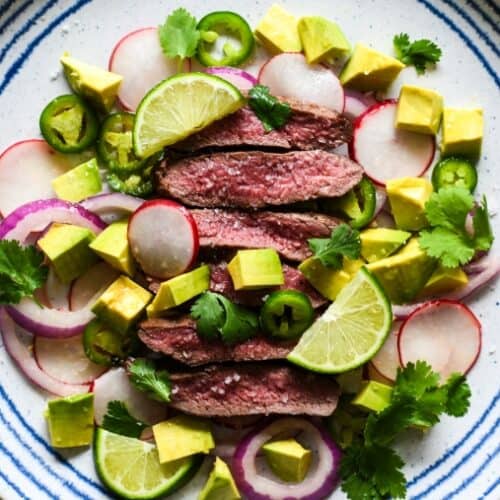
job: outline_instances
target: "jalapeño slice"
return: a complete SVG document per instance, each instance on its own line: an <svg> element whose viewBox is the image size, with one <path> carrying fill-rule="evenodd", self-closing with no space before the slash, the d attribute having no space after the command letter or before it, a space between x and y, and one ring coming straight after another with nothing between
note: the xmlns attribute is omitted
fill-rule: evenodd
<svg viewBox="0 0 500 500"><path fill-rule="evenodd" d="M86 149L94 143L98 134L99 124L97 116L93 109L81 98L72 94L60 96L51 101L44 109L41 114L39 122L41 133L48 144L56 150L63 153L76 153L81 152Z"/></svg>
<svg viewBox="0 0 500 500"><path fill-rule="evenodd" d="M130 349L131 343L130 339L108 328L102 323L96 319L90 322L84 330L83 339L83 345L86 356L93 362L100 365L109 366L118 364L121 360L125 359Z"/></svg>
<svg viewBox="0 0 500 500"><path fill-rule="evenodd" d="M432 182L435 192L444 187L463 187L467 189L472 193L477 185L477 171L474 165L467 159L455 157L449 157L438 162L434 168L432 175Z"/></svg>

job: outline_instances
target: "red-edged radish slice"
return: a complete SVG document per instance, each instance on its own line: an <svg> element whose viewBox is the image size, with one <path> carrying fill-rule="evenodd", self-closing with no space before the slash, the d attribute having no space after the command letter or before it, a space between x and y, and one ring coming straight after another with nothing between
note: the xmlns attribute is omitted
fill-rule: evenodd
<svg viewBox="0 0 500 500"><path fill-rule="evenodd" d="M128 238L132 254L146 274L162 279L166 279L184 272L196 259L199 247L199 238L196 223L189 211L183 206L173 201L156 199L145 202L131 217L128 228Z"/></svg>
<svg viewBox="0 0 500 500"><path fill-rule="evenodd" d="M368 379L368 380L372 380L378 382L389 385L393 385L393 380L391 380L385 377L379 373L379 372L375 367L372 362L368 362L366 366L366 370L365 375Z"/></svg>
<svg viewBox="0 0 500 500"><path fill-rule="evenodd" d="M119 276L119 272L102 261L92 267L80 277L73 282L69 295L69 307L71 311L77 311L87 306L93 297L97 297Z"/></svg>
<svg viewBox="0 0 500 500"><path fill-rule="evenodd" d="M38 336L34 340L34 356L39 366L46 374L59 381L66 384L89 384L106 371L107 367L96 364L89 360L85 354L83 347L82 336L78 335L70 338L62 339L50 339Z"/></svg>
<svg viewBox="0 0 500 500"><path fill-rule="evenodd" d="M371 363L376 371L383 377L391 381L395 381L397 373L397 369L401 366L400 364L397 343L399 331L401 325L401 321L395 321L391 331L386 340L375 356L371 359Z"/></svg>
<svg viewBox="0 0 500 500"><path fill-rule="evenodd" d="M148 424L155 424L165 419L167 415L167 406L148 397L145 393L138 390L132 385L125 369L120 367L111 369L94 381L92 389L94 396L94 417L97 425L101 425L109 402L115 400L123 401L132 416Z"/></svg>
<svg viewBox="0 0 500 500"><path fill-rule="evenodd" d="M45 141L38 139L31 139L15 143L5 150L0 156L0 211L5 217L18 207L32 201L42 199L51 198L55 196L51 183L53 179L63 174L76 164L74 156L58 154Z"/></svg>
<svg viewBox="0 0 500 500"><path fill-rule="evenodd" d="M40 369L34 357L32 345L33 338L31 334L15 323L3 308L0 308L0 332L2 336L4 345L8 353L19 368L29 380L39 387L53 394L60 396L67 396L84 392L88 392L90 386L86 384L75 384L77 385L66 384L54 379Z"/></svg>
<svg viewBox="0 0 500 500"><path fill-rule="evenodd" d="M273 57L261 68L258 79L260 84L268 86L273 95L293 98L300 101L314 103L340 112L344 111L344 90L338 78L330 69L318 64L309 65L302 53L283 53Z"/></svg>
<svg viewBox="0 0 500 500"><path fill-rule="evenodd" d="M45 287L46 297L50 308L64 310L69 310L69 294L71 285L62 283L57 276L52 266L50 266Z"/></svg>
<svg viewBox="0 0 500 500"><path fill-rule="evenodd" d="M367 93L367 94L352 90L348 89L349 90L345 90L345 101L344 114L350 119L354 121L355 119L366 111L371 107L379 103L372 93Z"/></svg>
<svg viewBox="0 0 500 500"><path fill-rule="evenodd" d="M252 56L242 67L245 71L257 78L263 65L269 61L270 57L269 52L261 45L257 42Z"/></svg>
<svg viewBox="0 0 500 500"><path fill-rule="evenodd" d="M478 358L481 347L481 324L470 309L462 303L444 300L426 302L411 314L401 326L398 336L398 349L400 362L403 367L408 363L423 360L427 361L435 371L439 373L443 379L455 372L466 374L472 367Z"/></svg>
<svg viewBox="0 0 500 500"><path fill-rule="evenodd" d="M119 89L118 98L122 107L128 110L135 110L143 97L151 88L161 81L177 73L178 69L177 60L165 57L160 46L157 27L149 27L134 31L124 36L113 49L108 65L110 71L122 75L124 79ZM182 71L189 71L189 61L185 61Z"/></svg>
<svg viewBox="0 0 500 500"><path fill-rule="evenodd" d="M395 121L397 104L397 100L387 100L370 108L355 120L354 127L354 135L349 147L349 155L364 168L367 175L375 182L383 186L387 180L402 177L417 177L423 175L432 163L435 151L435 141L433 136L395 129Z"/></svg>
<svg viewBox="0 0 500 500"><path fill-rule="evenodd" d="M205 70L207 73L215 75L220 77L228 81L234 85L238 88L243 91L247 91L257 84L257 79L252 75L247 72L237 68L229 67L225 66L223 67L210 67Z"/></svg>

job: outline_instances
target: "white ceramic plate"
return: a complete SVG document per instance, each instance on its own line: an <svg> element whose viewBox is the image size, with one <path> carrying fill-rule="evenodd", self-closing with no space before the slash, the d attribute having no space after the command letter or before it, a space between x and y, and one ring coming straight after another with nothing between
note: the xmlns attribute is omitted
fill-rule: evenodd
<svg viewBox="0 0 500 500"><path fill-rule="evenodd" d="M59 68L58 58L64 50L95 64L106 66L112 47L122 35L137 28L158 25L172 8L183 5L198 16L213 10L235 10L254 24L272 2L259 0L218 0L165 2L158 0L2 0L0 4L0 151L16 140L39 136L38 119L41 110L48 101L67 90ZM499 59L500 8L497 0L307 0L286 0L285 6L294 14L321 14L337 21L352 42L364 41L387 53L392 53L392 38L395 33L408 32L411 38L430 37L443 49L443 58L437 69L419 78L411 68L404 71L393 86L391 95L396 95L403 81L436 88L443 94L447 105L484 107L486 126L478 192L487 194L492 211L497 212L499 204L500 124ZM483 348L480 359L468 377L473 389L472 406L467 416L460 419L444 418L443 422L425 436L410 435L400 448L407 463L408 497L416 499L496 499L500 497L499 416L498 318L500 313L500 298L495 285L470 304L483 323ZM106 499L106 494L96 478L90 451L63 454L53 451L48 443L46 426L42 415L47 396L27 383L10 360L0 342L0 497L6 499ZM171 498L194 498L204 478L200 473L193 482ZM500 236L499 216L494 218L495 233ZM343 498L338 490L332 498Z"/></svg>

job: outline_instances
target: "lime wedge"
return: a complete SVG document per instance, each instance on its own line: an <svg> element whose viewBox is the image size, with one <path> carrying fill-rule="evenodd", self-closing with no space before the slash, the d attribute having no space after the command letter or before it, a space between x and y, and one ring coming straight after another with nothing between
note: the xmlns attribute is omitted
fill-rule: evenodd
<svg viewBox="0 0 500 500"><path fill-rule="evenodd" d="M169 145L173 144L198 131L242 107L245 101L243 96L237 88L225 80L219 77L202 73L195 72L176 75L161 82L151 89L142 100L137 108L133 132L134 151L138 157L148 157Z"/></svg>
<svg viewBox="0 0 500 500"><path fill-rule="evenodd" d="M95 434L94 443L94 459L97 473L103 483L114 493L125 499L154 499L170 493L184 485L197 471L203 460L202 455L196 455L160 465L156 446L147 442L117 434L98 428Z"/></svg>
<svg viewBox="0 0 500 500"><path fill-rule="evenodd" d="M366 268L362 268L348 284L341 290L334 303L313 324L302 336L298 344L288 356L288 360L310 370L325 373L339 373L351 370L363 364L373 357L382 345L391 329L392 319L391 305L385 293L374 276L369 273Z"/></svg>

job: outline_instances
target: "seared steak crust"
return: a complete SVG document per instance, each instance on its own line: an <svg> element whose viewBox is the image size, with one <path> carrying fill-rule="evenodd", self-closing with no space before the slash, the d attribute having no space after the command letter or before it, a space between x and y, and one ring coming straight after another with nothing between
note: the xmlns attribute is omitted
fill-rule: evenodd
<svg viewBox="0 0 500 500"><path fill-rule="evenodd" d="M181 159L168 165L164 164L156 170L158 195L172 197L190 206L207 207L227 207L260 208L270 205L282 205L324 197L340 197L360 182L363 171L360 166L348 158L320 150L290 152L281 154L258 151L222 153L216 153Z"/></svg>
<svg viewBox="0 0 500 500"><path fill-rule="evenodd" d="M332 377L306 372L291 366L283 366L266 363L247 363L236 365L214 365L192 372L171 374L172 390L171 406L187 413L204 417L278 414L328 416L335 410L340 390Z"/></svg>

